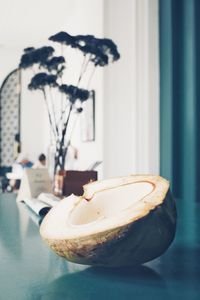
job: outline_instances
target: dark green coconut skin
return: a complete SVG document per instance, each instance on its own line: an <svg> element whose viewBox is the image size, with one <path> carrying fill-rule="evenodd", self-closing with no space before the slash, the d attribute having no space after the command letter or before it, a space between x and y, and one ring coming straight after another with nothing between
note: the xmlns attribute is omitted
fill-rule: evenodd
<svg viewBox="0 0 200 300"><path fill-rule="evenodd" d="M76 239L65 240L45 239L49 245L58 255L66 258L66 259L75 263L89 265L109 267L118 267L139 265L154 259L163 254L171 244L175 236L177 215L175 202L169 190L162 204L153 209L144 217L143 217L138 220L120 227L100 233Z"/></svg>

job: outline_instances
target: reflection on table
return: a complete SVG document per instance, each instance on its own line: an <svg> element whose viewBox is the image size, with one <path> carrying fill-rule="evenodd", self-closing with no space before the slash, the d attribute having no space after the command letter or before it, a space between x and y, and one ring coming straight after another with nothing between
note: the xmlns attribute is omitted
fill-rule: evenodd
<svg viewBox="0 0 200 300"><path fill-rule="evenodd" d="M0 195L0 279L0 288L1 294L0 299L30 300L29 299L55 300L74 299L78 300L101 299L170 299L195 300L199 299L200 289L199 281L200 275L200 238L198 233L200 224L200 206L195 204L192 206L183 200L178 200L178 229L176 238L173 244L167 252L161 257L151 262L136 268L104 269L78 265L70 263L54 254L41 239L39 233L39 226L32 221L22 203L16 204L15 195L11 194Z"/></svg>

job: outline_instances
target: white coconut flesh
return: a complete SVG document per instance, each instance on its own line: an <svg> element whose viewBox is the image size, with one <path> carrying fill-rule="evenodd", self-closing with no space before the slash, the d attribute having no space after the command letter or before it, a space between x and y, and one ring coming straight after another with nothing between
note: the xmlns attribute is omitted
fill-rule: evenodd
<svg viewBox="0 0 200 300"><path fill-rule="evenodd" d="M131 176L94 182L84 186L84 195L80 197L72 195L63 200L47 214L41 226L40 233L46 239L72 239L79 238L122 226L133 222L143 217L164 201L169 188L169 184L166 180L158 176L141 175L137 176Z"/></svg>
<svg viewBox="0 0 200 300"><path fill-rule="evenodd" d="M71 225L85 225L89 223L94 222L98 223L98 221L109 218L118 217L120 213L125 211L125 210L133 208L134 204L135 204L150 193L151 193L154 187L151 183L147 182L136 182L138 183L129 184L113 188L96 193L90 201L83 199L76 207L71 214L70 221Z"/></svg>

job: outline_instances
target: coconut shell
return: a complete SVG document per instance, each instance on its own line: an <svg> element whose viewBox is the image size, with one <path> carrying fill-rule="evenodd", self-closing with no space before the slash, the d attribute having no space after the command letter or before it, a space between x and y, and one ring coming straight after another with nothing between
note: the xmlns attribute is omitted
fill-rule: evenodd
<svg viewBox="0 0 200 300"><path fill-rule="evenodd" d="M113 267L130 266L142 264L158 257L165 252L172 242L174 238L176 230L176 220L177 216L175 202L169 189L163 193L162 198L158 202L156 198L154 207L148 204L148 209L146 210L136 218L130 219L123 225L117 226L114 228L86 235L81 235L75 238L51 238L49 233L48 237L45 233L45 227L48 226L48 214L45 218L40 231L43 238L54 252L72 262L82 264L98 266ZM53 207L50 213L52 214ZM151 181L149 177L147 178ZM87 190L88 185L85 190Z"/></svg>

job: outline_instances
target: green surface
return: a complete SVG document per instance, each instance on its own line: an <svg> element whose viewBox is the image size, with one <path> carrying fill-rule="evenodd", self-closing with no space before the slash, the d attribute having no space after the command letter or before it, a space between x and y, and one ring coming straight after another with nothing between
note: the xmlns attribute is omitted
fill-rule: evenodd
<svg viewBox="0 0 200 300"><path fill-rule="evenodd" d="M15 201L15 195L0 195L0 300L27 300L31 299L62 300L66 299L75 300L122 299L157 299L162 300L169 299L195 300L199 299L200 291L200 227L200 208L197 204L194 210L186 209L181 200L179 200L179 210L178 231L174 243L170 248L162 257L140 267L127 269L101 269L77 265L68 262L54 254L41 239L39 233L39 227L34 223L21 203L17 205Z"/></svg>

